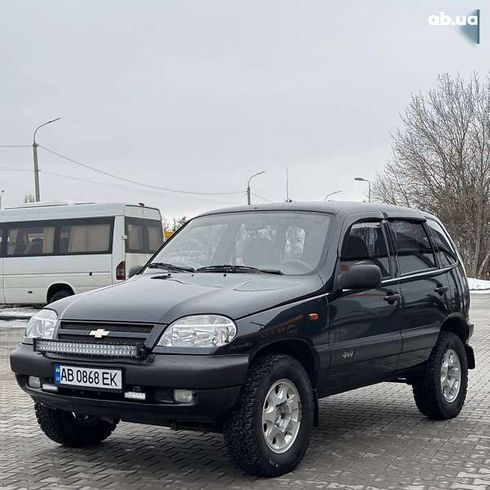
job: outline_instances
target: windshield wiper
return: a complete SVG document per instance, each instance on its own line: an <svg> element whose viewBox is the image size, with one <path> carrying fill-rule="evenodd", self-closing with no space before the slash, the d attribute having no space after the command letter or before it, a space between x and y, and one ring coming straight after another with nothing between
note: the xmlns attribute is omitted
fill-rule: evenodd
<svg viewBox="0 0 490 490"><path fill-rule="evenodd" d="M148 264L148 268L155 269L162 269L170 271L179 272L194 272L197 271L193 268L189 266L181 266L169 263L156 262Z"/></svg>
<svg viewBox="0 0 490 490"><path fill-rule="evenodd" d="M220 265L213 265L201 267L195 270L198 272L220 272L231 273L248 272L252 272L282 275L283 273L282 271L273 269L263 269L250 266L237 265L225 264Z"/></svg>

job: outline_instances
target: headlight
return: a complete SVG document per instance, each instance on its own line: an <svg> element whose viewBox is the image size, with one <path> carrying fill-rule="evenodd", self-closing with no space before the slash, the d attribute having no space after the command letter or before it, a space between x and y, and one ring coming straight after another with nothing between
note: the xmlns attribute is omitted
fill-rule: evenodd
<svg viewBox="0 0 490 490"><path fill-rule="evenodd" d="M222 346L232 341L236 334L236 325L232 320L226 317L217 315L193 315L179 319L174 322L165 330L158 343L159 346L172 347L213 347Z"/></svg>
<svg viewBox="0 0 490 490"><path fill-rule="evenodd" d="M47 309L43 309L33 316L32 316L27 325L25 335L26 338L33 338L52 339L54 335L55 330L58 320L58 316L55 311Z"/></svg>

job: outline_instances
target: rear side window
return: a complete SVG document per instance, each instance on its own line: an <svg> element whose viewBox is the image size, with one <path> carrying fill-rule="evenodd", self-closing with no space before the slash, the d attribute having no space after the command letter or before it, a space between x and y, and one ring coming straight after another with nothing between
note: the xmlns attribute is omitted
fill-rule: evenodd
<svg viewBox="0 0 490 490"><path fill-rule="evenodd" d="M62 254L92 253L106 253L111 251L111 224L107 223L87 223L85 224L80 224L64 225L60 227L59 252Z"/></svg>
<svg viewBox="0 0 490 490"><path fill-rule="evenodd" d="M439 223L429 219L427 222L431 235L432 240L434 244L435 250L438 257L440 266L443 267L447 267L456 263L457 263L457 255L450 243L447 235Z"/></svg>
<svg viewBox="0 0 490 490"><path fill-rule="evenodd" d="M22 226L9 228L7 238L7 256L32 256L54 254L55 226L42 226L34 225L32 226Z"/></svg>
<svg viewBox="0 0 490 490"><path fill-rule="evenodd" d="M144 226L142 222L138 223L134 222L128 222L126 226L127 244L126 248L128 252L139 253L145 253L144 234Z"/></svg>
<svg viewBox="0 0 490 490"><path fill-rule="evenodd" d="M401 274L407 274L434 268L436 267L434 252L423 224L420 222L400 220L395 220L391 222L391 227L394 237L398 257L398 261Z"/></svg>
<svg viewBox="0 0 490 490"><path fill-rule="evenodd" d="M392 276L388 248L382 226L380 222L360 222L353 225L345 237L342 247L341 258L341 270L346 271L354 264L358 262L376 264L380 269L384 278Z"/></svg>
<svg viewBox="0 0 490 490"><path fill-rule="evenodd" d="M162 227L159 225L148 224L148 248L150 253L154 253L159 249L163 242L163 234Z"/></svg>
<svg viewBox="0 0 490 490"><path fill-rule="evenodd" d="M126 252L131 253L138 253L147 254L156 252L159 249L163 242L163 233L161 224L159 221L146 219L134 218L126 218L125 223L126 234L127 238L126 243Z"/></svg>

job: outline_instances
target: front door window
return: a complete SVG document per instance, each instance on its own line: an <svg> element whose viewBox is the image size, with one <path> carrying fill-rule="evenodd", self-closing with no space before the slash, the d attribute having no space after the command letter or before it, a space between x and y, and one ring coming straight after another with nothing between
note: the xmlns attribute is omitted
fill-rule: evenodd
<svg viewBox="0 0 490 490"><path fill-rule="evenodd" d="M341 271L347 271L353 264L362 263L374 264L380 268L383 278L387 278L392 276L392 271L388 247L381 222L360 222L353 224L344 239L341 255Z"/></svg>

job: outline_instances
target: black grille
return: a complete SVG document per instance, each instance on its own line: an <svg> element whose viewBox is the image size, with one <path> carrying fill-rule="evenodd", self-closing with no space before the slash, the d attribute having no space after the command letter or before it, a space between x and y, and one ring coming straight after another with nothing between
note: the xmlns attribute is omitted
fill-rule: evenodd
<svg viewBox="0 0 490 490"><path fill-rule="evenodd" d="M124 344L143 344L153 329L153 325L149 324L106 323L96 322L66 321L62 321L58 331L58 338L61 340L84 341Z"/></svg>

